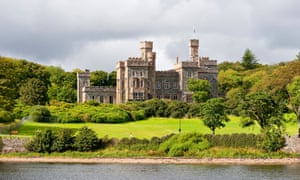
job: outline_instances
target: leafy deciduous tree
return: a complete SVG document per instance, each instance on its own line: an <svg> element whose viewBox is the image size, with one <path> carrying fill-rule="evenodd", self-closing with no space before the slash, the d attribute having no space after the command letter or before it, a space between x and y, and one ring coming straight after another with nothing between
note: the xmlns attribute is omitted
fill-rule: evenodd
<svg viewBox="0 0 300 180"><path fill-rule="evenodd" d="M262 129L263 130L269 126L274 123L279 125L281 124L280 119L282 117L282 113L279 107L279 104L275 102L269 94L262 92L254 92L256 93L251 93L246 96L244 101L240 103L240 111L243 118L243 126L248 126L253 125L256 121Z"/></svg>
<svg viewBox="0 0 300 180"><path fill-rule="evenodd" d="M293 81L293 82L287 85L287 88L289 96L290 109L296 114L299 126L299 128L298 132L299 132L298 136L300 137L300 76L296 76Z"/></svg>
<svg viewBox="0 0 300 180"><path fill-rule="evenodd" d="M200 102L204 102L208 100L210 98L211 94L211 87L210 83L206 80L198 79L192 79L192 78L188 80L188 89L193 92L193 100L198 103Z"/></svg>
<svg viewBox="0 0 300 180"><path fill-rule="evenodd" d="M226 115L224 99L222 98L211 98L213 99L209 99L206 103L203 104L201 111L201 116L203 119L205 127L206 126L210 128L212 132L212 134L216 134L215 133L216 128L224 127L225 125L224 121L225 122L228 122L229 120L227 116Z"/></svg>
<svg viewBox="0 0 300 180"><path fill-rule="evenodd" d="M27 105L43 105L47 103L48 101L48 94L47 96L48 86L44 82L39 79L35 78L30 78L20 89L20 101Z"/></svg>

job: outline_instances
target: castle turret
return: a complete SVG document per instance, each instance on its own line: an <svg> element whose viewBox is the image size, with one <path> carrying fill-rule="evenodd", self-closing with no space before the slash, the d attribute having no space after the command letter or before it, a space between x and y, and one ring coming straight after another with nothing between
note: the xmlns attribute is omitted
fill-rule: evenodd
<svg viewBox="0 0 300 180"><path fill-rule="evenodd" d="M191 39L189 43L189 49L190 61L197 62L199 58L198 52L199 46L199 40L197 39Z"/></svg>
<svg viewBox="0 0 300 180"><path fill-rule="evenodd" d="M90 85L90 72L87 68L85 71L86 72L78 72L77 75L77 102L83 102L84 100L82 91L83 89L83 87L89 87Z"/></svg>
<svg viewBox="0 0 300 180"><path fill-rule="evenodd" d="M152 56L153 42L151 41L143 41L141 42L140 43L141 57L144 61L148 61L148 57L152 57L153 55Z"/></svg>

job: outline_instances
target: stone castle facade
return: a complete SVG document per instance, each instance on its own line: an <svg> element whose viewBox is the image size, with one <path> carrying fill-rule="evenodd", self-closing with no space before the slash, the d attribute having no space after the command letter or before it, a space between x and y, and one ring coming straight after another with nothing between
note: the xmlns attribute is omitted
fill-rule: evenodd
<svg viewBox="0 0 300 180"><path fill-rule="evenodd" d="M189 78L200 79L205 79L209 81L211 85L212 96L217 97L217 76L218 72L216 60L211 60L207 57L199 57L198 53L199 47L199 40L195 39L191 39L189 43L189 60L185 61L180 61L177 57L174 69L166 71L156 71L156 54L153 50L153 42L149 41L142 41L140 44L140 57L129 57L127 60L118 62L116 68L117 74L116 87L100 87L90 86L90 73L88 70L77 74L77 102L83 102L93 100L99 102L117 104L125 103L129 101L136 101L152 99L152 98L178 100L188 102L192 102L192 92L189 91L187 87L187 82Z"/></svg>

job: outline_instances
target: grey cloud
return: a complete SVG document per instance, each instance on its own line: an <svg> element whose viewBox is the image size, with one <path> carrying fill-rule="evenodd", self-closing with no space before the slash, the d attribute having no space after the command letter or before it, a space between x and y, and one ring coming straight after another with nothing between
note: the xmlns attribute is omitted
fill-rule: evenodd
<svg viewBox="0 0 300 180"><path fill-rule="evenodd" d="M298 9L300 2L293 0L285 0L263 1L255 0L239 1L233 0L223 1L213 0L209 1L203 0L130 0L126 1L110 0L95 1L91 0L47 0L43 1L35 0L12 0L0 2L0 21L2 25L0 29L0 55L7 54L14 56L19 56L45 64L53 63L58 64L69 70L76 66L83 68L83 66L96 67L100 64L102 69L112 69L117 61L128 57L137 55L139 40L154 40L154 45L163 60L161 66L174 61L177 55L182 59L188 59L188 41L193 35L194 26L196 30L195 38L200 38L200 55L207 56L221 60L239 60L245 48L251 48L257 50L262 60L275 62L292 56L288 53L299 51L300 37L297 32L300 27L300 16ZM275 53L274 48L280 53ZM275 57L279 55L283 57Z"/></svg>

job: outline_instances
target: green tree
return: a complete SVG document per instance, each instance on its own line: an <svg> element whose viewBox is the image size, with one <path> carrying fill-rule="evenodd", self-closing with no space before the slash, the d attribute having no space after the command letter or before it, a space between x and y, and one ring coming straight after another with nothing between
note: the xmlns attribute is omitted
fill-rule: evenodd
<svg viewBox="0 0 300 180"><path fill-rule="evenodd" d="M296 114L299 126L299 128L298 132L299 132L298 136L300 137L300 76L296 76L293 81L293 82L287 85L288 95L289 93L289 99L290 109Z"/></svg>
<svg viewBox="0 0 300 180"><path fill-rule="evenodd" d="M11 112L5 110L1 110L0 108L0 123L9 123L13 121L14 121L14 119Z"/></svg>
<svg viewBox="0 0 300 180"><path fill-rule="evenodd" d="M226 109L225 105L224 100L223 98L211 98L213 99L209 99L206 103L203 104L201 111L201 118L203 119L204 125L211 129L213 135L215 132L216 128L217 128L225 127L225 122L228 122L229 120L229 119L226 115Z"/></svg>
<svg viewBox="0 0 300 180"><path fill-rule="evenodd" d="M47 103L48 101L48 94L47 96L48 86L44 82L39 79L35 78L30 78L20 89L20 101L27 105L43 105Z"/></svg>
<svg viewBox="0 0 300 180"><path fill-rule="evenodd" d="M251 93L246 96L244 101L240 103L240 107L239 105L241 115L243 118L243 127L253 125L256 121L262 129L263 130L269 126L269 125L274 124L274 123L279 125L281 124L280 119L281 117L282 119L282 113L278 103L277 104L270 95L266 93L262 92L254 92L256 93Z"/></svg>
<svg viewBox="0 0 300 180"><path fill-rule="evenodd" d="M79 131L75 138L74 146L76 150L83 152L87 151L91 151L97 149L99 146L99 140L96 135L96 133L92 130L86 127L82 127Z"/></svg>
<svg viewBox="0 0 300 180"><path fill-rule="evenodd" d="M242 58L242 60L241 64L244 68L246 70L252 69L256 68L258 64L257 61L256 57L255 56L250 49L246 49Z"/></svg>
<svg viewBox="0 0 300 180"><path fill-rule="evenodd" d="M92 72L91 73L91 78L90 76L91 85L94 86L115 86L116 84L116 71L113 71L110 73L100 70Z"/></svg>
<svg viewBox="0 0 300 180"><path fill-rule="evenodd" d="M198 79L192 79L192 78L188 80L188 90L193 92L193 96L192 96L194 101L198 103L200 102L204 102L208 100L210 98L211 94L211 87L210 83L206 80Z"/></svg>

